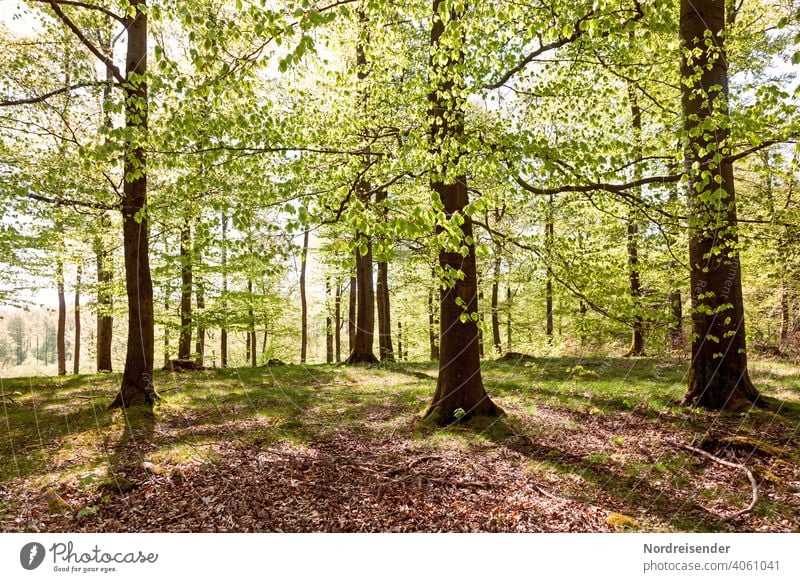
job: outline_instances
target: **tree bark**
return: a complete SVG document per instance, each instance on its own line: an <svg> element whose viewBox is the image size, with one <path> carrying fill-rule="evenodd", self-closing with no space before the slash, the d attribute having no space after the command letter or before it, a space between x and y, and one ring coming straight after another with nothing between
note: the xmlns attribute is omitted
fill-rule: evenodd
<svg viewBox="0 0 800 582"><path fill-rule="evenodd" d="M379 356L381 361L395 361L392 343L390 297L388 282L388 264L386 260L378 260L377 265L377 272L376 292L379 339ZM386 219L387 211L386 203L387 192L384 188L376 193L375 201L383 223Z"/></svg>
<svg viewBox="0 0 800 582"><path fill-rule="evenodd" d="M683 347L683 316L682 297L680 291L674 291L669 295L671 320L670 332L671 348L675 350Z"/></svg>
<svg viewBox="0 0 800 582"><path fill-rule="evenodd" d="M351 276L349 284L349 295L348 318L348 354L353 352L355 346L357 299L357 281L355 276Z"/></svg>
<svg viewBox="0 0 800 582"><path fill-rule="evenodd" d="M307 357L308 332L307 321L307 308L306 285L306 270L309 236L309 232L307 229L304 233L301 260L300 287L301 305L301 353L300 360L301 364L305 364Z"/></svg>
<svg viewBox="0 0 800 582"><path fill-rule="evenodd" d="M73 374L79 374L80 366L81 332L80 309L80 296L82 269L80 265L79 265L77 270L75 291L74 304L74 342L73 365Z"/></svg>
<svg viewBox="0 0 800 582"><path fill-rule="evenodd" d="M341 311L342 289L341 283L337 280L335 300L335 327L334 331L335 347L335 359L336 363L341 362L341 328L342 324L341 317Z"/></svg>
<svg viewBox="0 0 800 582"><path fill-rule="evenodd" d="M254 304L253 282L252 279L248 278L248 320L247 343L247 359L252 367L257 367L257 351L255 327Z"/></svg>
<svg viewBox="0 0 800 582"><path fill-rule="evenodd" d="M436 317L434 297L434 288L432 285L428 290L428 299L427 303L428 313L428 329L430 352L430 359L436 362L439 358L438 331L438 322L436 321ZM435 269L432 269L432 277L435 281L436 273Z"/></svg>
<svg viewBox="0 0 800 582"><path fill-rule="evenodd" d="M227 217L223 212L221 218L221 229L222 233L221 240L222 293L221 304L223 316L223 323L220 332L220 364L222 368L227 367L228 361L228 344L227 321L227 303L228 285L227 262Z"/></svg>
<svg viewBox="0 0 800 582"><path fill-rule="evenodd" d="M639 232L639 211L632 205L628 208L627 229L627 254L629 285L629 291L633 307L631 334L631 345L625 357L643 356L645 352L644 335L644 324L641 312L641 288L639 266L639 250L638 246ZM632 125L638 157L642 158L641 137L642 126L641 109L636 94L635 86L629 84L628 89L632 118ZM636 180L641 179L642 173L641 165L637 163L634 171ZM638 188L636 194L640 196L642 188Z"/></svg>
<svg viewBox="0 0 800 582"><path fill-rule="evenodd" d="M196 285L196 291L197 325L197 338L195 350L196 351L198 364L202 367L204 364L204 360L206 332L202 319L205 306L205 300L204 285L202 281L198 281Z"/></svg>
<svg viewBox="0 0 800 582"><path fill-rule="evenodd" d="M96 331L96 368L98 373L113 371L112 354L113 320L112 312L113 306L113 294L111 288L113 277L113 271L109 264L111 258L109 253L103 246L102 239L98 236L95 240L95 250L97 277L97 308ZM101 226L105 226L107 220L105 216L101 220Z"/></svg>
<svg viewBox="0 0 800 582"><path fill-rule="evenodd" d="M499 245L495 245L495 254L493 262L493 272L491 298L491 319L493 343L493 347L495 355L501 354L502 350L500 329L499 316L499 283L501 268L501 261Z"/></svg>
<svg viewBox="0 0 800 582"><path fill-rule="evenodd" d="M325 329L326 341L326 363L331 364L334 360L334 342L333 319L330 312L330 297L331 293L330 280L326 277L326 325Z"/></svg>
<svg viewBox="0 0 800 582"><path fill-rule="evenodd" d="M131 0L130 5L135 16L129 18L127 29L126 82L124 86L126 128L136 135L128 137L125 147L124 180L122 201L123 239L128 307L128 330L126 359L120 391L109 408L143 405L151 406L157 397L153 382L154 337L153 292L149 260L149 230L146 210L147 198L146 156L143 142L147 136L148 94L144 77L147 71L147 12L144 0Z"/></svg>
<svg viewBox="0 0 800 582"><path fill-rule="evenodd" d="M692 308L692 357L685 402L712 409L739 409L756 402L760 397L749 377L747 359L733 170L732 163L718 160L730 152L728 121L728 78L724 48L725 0L680 0L680 23L682 94L682 108L686 135L685 152L685 169L689 177L688 192L690 220L689 249Z"/></svg>
<svg viewBox="0 0 800 582"><path fill-rule="evenodd" d="M192 343L192 299L193 281L191 227L187 219L181 228L179 248L181 272L180 331L178 353L178 359L187 360L191 359Z"/></svg>
<svg viewBox="0 0 800 582"><path fill-rule="evenodd" d="M56 267L57 285L58 308L56 343L57 363L57 371L58 375L66 375L65 329L66 325L66 308L64 282L64 269L62 260L58 258Z"/></svg>
<svg viewBox="0 0 800 582"><path fill-rule="evenodd" d="M398 360L401 361L404 359L404 354L403 333L402 322L398 321Z"/></svg>
<svg viewBox="0 0 800 582"><path fill-rule="evenodd" d="M545 300L546 298L546 327L545 331L548 345L552 345L554 328L553 319L553 273L551 264L554 240L554 197L551 193L548 198L547 219L545 226L545 241L548 260L546 279Z"/></svg>
<svg viewBox="0 0 800 582"><path fill-rule="evenodd" d="M478 326L473 316L478 310L478 289L472 218L464 211L469 201L466 175L448 176L438 172L432 174L431 187L442 206L447 220L460 219L460 227L465 254L445 248L439 250L439 266L445 274L460 271L464 276L449 282L440 292L440 351L439 372L436 390L426 415L442 426L475 416L496 416L503 413L489 397L483 386L478 347ZM429 70L432 86L429 96L430 139L432 156L440 160L445 172L457 165L458 160L453 158L451 153L463 135L465 102L460 86L455 84L456 74L452 69L461 59L460 51L454 57L452 47L448 47L449 56L442 59L440 41L446 27L439 15L439 9L443 0L433 0ZM453 5L447 26L460 27L460 14ZM463 314L467 321L460 321Z"/></svg>

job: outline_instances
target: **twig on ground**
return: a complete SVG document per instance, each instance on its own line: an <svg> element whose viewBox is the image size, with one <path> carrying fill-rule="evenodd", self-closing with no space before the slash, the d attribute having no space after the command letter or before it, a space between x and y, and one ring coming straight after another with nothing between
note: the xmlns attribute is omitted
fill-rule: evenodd
<svg viewBox="0 0 800 582"><path fill-rule="evenodd" d="M752 498L750 504L743 509L733 513L727 516L721 517L721 521L727 522L746 514L752 511L756 505L759 499L759 490L758 485L752 471L742 464L727 461L704 450L681 443L676 443L676 446L685 450L698 454L724 466L738 469L744 472L750 481L752 489Z"/></svg>

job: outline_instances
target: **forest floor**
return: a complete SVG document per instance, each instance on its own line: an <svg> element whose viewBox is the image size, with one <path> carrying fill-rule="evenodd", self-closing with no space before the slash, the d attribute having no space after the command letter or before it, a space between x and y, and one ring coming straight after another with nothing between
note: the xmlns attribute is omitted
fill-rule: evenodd
<svg viewBox="0 0 800 582"><path fill-rule="evenodd" d="M773 409L720 414L680 406L687 364L677 360L602 358L536 358L524 363L486 362L482 370L488 392L509 414L498 420L481 419L440 429L420 419L435 388L435 363L402 363L368 368L324 365L248 368L156 374L156 383L162 397L153 416L106 411L118 384L119 375L3 379L0 383L0 531L522 531L800 531L800 366L782 361L754 361L751 368L755 384L773 400ZM751 502L752 486L743 468L725 465L681 445L693 445L723 460L747 467L757 483L759 500L751 512L726 520Z"/></svg>

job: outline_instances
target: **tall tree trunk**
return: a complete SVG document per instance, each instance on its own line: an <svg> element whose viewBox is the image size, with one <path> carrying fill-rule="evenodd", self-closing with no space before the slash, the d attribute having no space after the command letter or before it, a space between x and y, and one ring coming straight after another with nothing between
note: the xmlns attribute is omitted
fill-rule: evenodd
<svg viewBox="0 0 800 582"><path fill-rule="evenodd" d="M362 363L378 363L373 351L375 324L375 294L373 276L373 262L372 239L369 234L357 231L355 236L357 244L355 253L356 263L357 303L355 336L352 350L345 362L349 364ZM356 48L357 78L362 82L368 75L365 49L362 38L367 37L366 18L363 8L359 8L359 23L360 33ZM370 206L371 185L360 177L356 187L356 194L366 210ZM369 94L361 88L361 103L366 112Z"/></svg>
<svg viewBox="0 0 800 582"><path fill-rule="evenodd" d="M64 283L64 269L62 260L58 258L56 267L57 285L58 307L57 329L56 340L57 366L57 371L58 375L66 375L66 355L65 338L66 316L66 307Z"/></svg>
<svg viewBox="0 0 800 582"><path fill-rule="evenodd" d="M548 198L547 219L545 226L545 241L548 260L546 276L546 287L545 291L546 299L546 327L545 331L548 345L552 345L554 328L553 321L553 273L551 263L554 250L554 197L551 193Z"/></svg>
<svg viewBox="0 0 800 582"><path fill-rule="evenodd" d="M378 260L377 265L377 273L376 292L379 338L379 356L381 361L395 361L392 343L390 297L388 282L388 264L386 260ZM375 200L382 222L386 222L387 208L386 204L387 194L386 189L381 189L376 194Z"/></svg>
<svg viewBox="0 0 800 582"><path fill-rule="evenodd" d="M205 300L204 285L202 281L198 281L196 285L196 291L197 325L197 338L195 350L197 355L197 361L200 366L204 365L205 344L206 336L206 331L202 320L205 307Z"/></svg>
<svg viewBox="0 0 800 582"><path fill-rule="evenodd" d="M127 30L126 81L124 85L126 128L137 135L126 142L125 151L123 195L122 199L123 243L128 304L128 330L126 359L120 391L109 408L134 405L152 405L157 397L153 382L154 338L153 292L149 259L149 230L146 210L147 198L146 156L143 144L147 134L148 97L145 76L147 72L147 11L144 0L131 0L130 6L135 16L128 17Z"/></svg>
<svg viewBox="0 0 800 582"><path fill-rule="evenodd" d="M458 160L451 155L463 135L465 102L461 89L455 82L462 50L454 51L449 42L447 48L439 45L445 29L439 10L443 0L433 0L429 70L432 86L429 96L429 107L431 154L445 170L432 174L431 187L441 203L447 220L458 220L467 255L443 247L439 252L439 266L445 274L460 271L464 276L449 282L440 292L440 358L437 385L431 404L425 416L432 417L437 424L444 425L475 416L495 416L503 413L490 399L483 386L478 347L478 326L472 315L478 312L478 290L472 218L464 211L469 202L466 175L447 175L447 171L457 166ZM460 13L452 6L447 27L460 27ZM455 42L463 41L463 33L456 36ZM461 315L466 315L466 321L461 321Z"/></svg>
<svg viewBox="0 0 800 582"><path fill-rule="evenodd" d="M169 336L169 325L165 322L163 329L163 360L165 369L169 369L171 360ZM169 311L170 307L169 300L169 289L165 290L164 309L167 319L169 316Z"/></svg>
<svg viewBox="0 0 800 582"><path fill-rule="evenodd" d="M341 325L342 327L341 314L342 288L341 283L337 279L335 301L335 327L334 331L335 347L335 359L336 363L341 362Z"/></svg>
<svg viewBox="0 0 800 582"><path fill-rule="evenodd" d="M220 333L220 364L223 369L228 366L228 341L227 318L227 303L228 285L227 262L227 229L228 219L223 211L221 218L221 231L222 229L221 243L222 296L221 302L223 321Z"/></svg>
<svg viewBox="0 0 800 582"><path fill-rule="evenodd" d="M305 364L307 357L308 332L307 319L306 275L307 258L309 238L309 232L307 229L304 233L301 260L300 287L301 305L301 353L300 360L301 364Z"/></svg>
<svg viewBox="0 0 800 582"><path fill-rule="evenodd" d="M99 235L95 240L95 250L97 277L97 307L96 330L96 368L98 373L105 372L112 372L113 368L112 361L113 318L112 314L113 304L113 294L111 288L113 277L113 271L110 265L111 255L103 246L102 240ZM103 217L101 221L101 226L105 225L107 218Z"/></svg>
<svg viewBox="0 0 800 582"><path fill-rule="evenodd" d="M403 333L402 322L398 320L398 360L401 361L404 359L404 354Z"/></svg>
<svg viewBox="0 0 800 582"><path fill-rule="evenodd" d="M492 284L491 299L491 321L494 353L499 355L502 351L499 317L499 283L501 268L501 261L499 245L495 245L494 251Z"/></svg>
<svg viewBox="0 0 800 582"><path fill-rule="evenodd" d="M671 348L675 351L683 346L683 316L682 297L680 291L677 290L670 293L669 297L671 318L670 333Z"/></svg>
<svg viewBox="0 0 800 582"><path fill-rule="evenodd" d="M178 354L178 359L187 360L191 358L192 342L192 286L193 273L191 251L192 253L191 227L187 219L181 228L179 248L181 272L180 327Z"/></svg>
<svg viewBox="0 0 800 582"><path fill-rule="evenodd" d="M438 330L438 322L436 321L436 317L434 297L434 288L432 285L428 290L428 299L427 303L428 313L428 331L430 351L430 358L433 362L439 359ZM432 269L432 278L436 278L436 273L435 269Z"/></svg>
<svg viewBox="0 0 800 582"><path fill-rule="evenodd" d="M480 278L476 278L476 282L478 290L478 299L477 303L478 317L478 346L479 358L483 359L485 355L483 334L484 320L483 313L481 309L481 305L484 301L484 297Z"/></svg>
<svg viewBox="0 0 800 582"><path fill-rule="evenodd" d="M510 285L506 286L506 309L507 323L506 321L507 349L510 351L512 347L512 305L511 301L512 295Z"/></svg>
<svg viewBox="0 0 800 582"><path fill-rule="evenodd" d="M348 353L352 353L355 347L356 325L357 297L357 281L355 276L351 275L349 285L348 325Z"/></svg>
<svg viewBox="0 0 800 582"><path fill-rule="evenodd" d="M639 234L639 211L633 204L628 208L627 229L627 254L629 285L629 292L632 300L633 310L631 333L631 345L625 357L643 356L645 352L644 335L644 324L641 312L641 290L639 264L639 250L638 246ZM638 158L642 156L641 139L642 123L641 110L633 84L629 84L628 90L632 119L632 125ZM635 165L634 175L637 180L642 177L641 163ZM641 188L636 191L637 195L641 196Z"/></svg>
<svg viewBox="0 0 800 582"><path fill-rule="evenodd" d="M759 396L748 375L744 314L738 242L733 167L731 161L715 160L718 155L725 156L730 153L728 121L728 75L724 48L725 0L680 0L681 76L682 108L687 139L685 146L685 169L689 177L688 192L690 219L689 252L692 299L692 358L685 401L712 409L739 408L755 403Z"/></svg>
<svg viewBox="0 0 800 582"><path fill-rule="evenodd" d="M255 327L254 306L253 279L248 278L247 286L248 292L248 327L246 344L247 342L246 364L249 363L252 367L256 367L257 363L257 352Z"/></svg>
<svg viewBox="0 0 800 582"><path fill-rule="evenodd" d="M330 304L331 288L329 278L326 278L325 284L326 300L326 324L325 328L326 346L326 363L331 364L334 360L334 342L333 319L331 316Z"/></svg>
<svg viewBox="0 0 800 582"><path fill-rule="evenodd" d="M79 374L80 366L81 332L80 309L80 295L82 271L82 267L79 265L77 270L74 303L74 342L73 365L73 374Z"/></svg>
<svg viewBox="0 0 800 582"><path fill-rule="evenodd" d="M786 280L785 265L782 268L783 270L781 286L780 309L781 307L780 338L781 345L785 345L789 338L790 320L790 309L788 288Z"/></svg>

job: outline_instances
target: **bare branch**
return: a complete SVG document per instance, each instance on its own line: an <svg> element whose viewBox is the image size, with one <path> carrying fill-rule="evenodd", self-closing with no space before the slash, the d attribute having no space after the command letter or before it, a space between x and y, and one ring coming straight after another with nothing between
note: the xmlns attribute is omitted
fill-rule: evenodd
<svg viewBox="0 0 800 582"><path fill-rule="evenodd" d="M45 101L51 97L78 89L88 87L102 86L108 83L105 81L94 81L92 82L86 82L75 84L57 89L44 94L33 97L17 99L4 100L0 101L0 107L5 107L39 103Z"/></svg>
<svg viewBox="0 0 800 582"><path fill-rule="evenodd" d="M49 4L55 3L61 5L65 5L98 11L116 20L122 24L127 25L125 18L104 7L84 2L72 0L32 0L35 2Z"/></svg>
<svg viewBox="0 0 800 582"><path fill-rule="evenodd" d="M80 29L62 10L57 0L47 0L51 8L59 18L98 59L105 64L108 69L112 72L116 80L121 84L125 84L125 79L118 68L113 62L110 56L103 54L83 33Z"/></svg>

